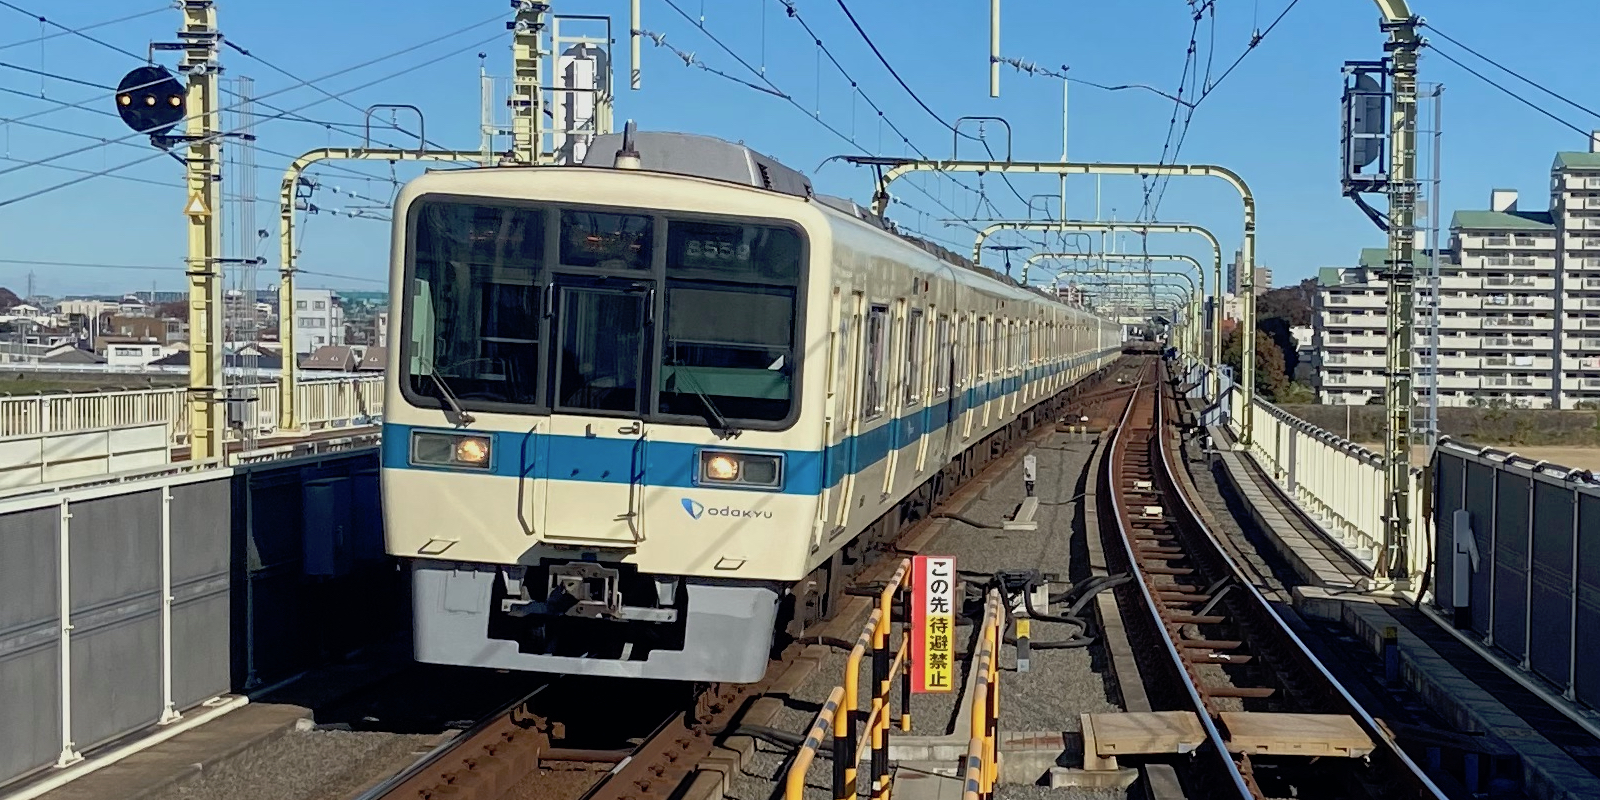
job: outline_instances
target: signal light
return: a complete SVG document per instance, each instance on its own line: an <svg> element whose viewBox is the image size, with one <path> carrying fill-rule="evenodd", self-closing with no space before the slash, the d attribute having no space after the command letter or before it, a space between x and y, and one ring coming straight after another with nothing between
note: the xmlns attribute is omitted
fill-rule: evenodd
<svg viewBox="0 0 1600 800"><path fill-rule="evenodd" d="M185 87L164 67L151 65L137 68L126 74L119 83L116 97L119 117L133 130L155 136L164 135L185 119Z"/></svg>

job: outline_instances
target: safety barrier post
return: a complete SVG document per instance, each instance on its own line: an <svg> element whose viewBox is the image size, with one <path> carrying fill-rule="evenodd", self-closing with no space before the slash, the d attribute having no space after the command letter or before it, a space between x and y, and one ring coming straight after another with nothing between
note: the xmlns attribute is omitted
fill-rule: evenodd
<svg viewBox="0 0 1600 800"><path fill-rule="evenodd" d="M898 646L891 651L889 645L895 605L909 612L910 560L902 560L881 592L848 657L842 684L835 687L786 775L785 800L800 800L805 787L805 775L820 748L823 735L832 729L833 797L837 800L855 800L858 794L859 765L869 747L872 800L887 800L891 791L887 740L892 710L889 701L894 675L899 672L909 682L909 630L903 623ZM870 646L873 658L873 689L871 710L864 723L867 740L863 748L857 723L861 720L859 689L861 665ZM902 692L901 729L910 730L909 692Z"/></svg>
<svg viewBox="0 0 1600 800"><path fill-rule="evenodd" d="M843 687L834 687L825 703L807 732L806 737L794 760L786 777L785 792L785 800L803 800L806 776L830 724L837 718L844 715L838 713L844 692ZM837 754L837 743L834 750Z"/></svg>
<svg viewBox="0 0 1600 800"><path fill-rule="evenodd" d="M998 729L999 681L997 656L1004 616L997 591L992 591L987 598L976 652L970 668L976 670L977 680L971 718L969 746L964 769L964 800L988 800L998 779Z"/></svg>
<svg viewBox="0 0 1600 800"><path fill-rule="evenodd" d="M891 710L889 700L895 660L907 660L908 632L903 625L898 649L891 655L889 644L895 596L904 587L910 574L910 561L903 559L879 595L876 624L873 633L873 674L875 687L869 724L872 748L871 760L872 778L871 797L875 800L886 800L890 791L890 781L887 737L889 732ZM903 711L908 713L909 703L903 703Z"/></svg>
<svg viewBox="0 0 1600 800"><path fill-rule="evenodd" d="M901 592L901 616L902 624L901 643L898 655L902 661L901 678L901 701L900 730L908 733L911 729L912 668L909 650L910 624L912 617L912 595L909 584L910 574L909 569L906 574L907 584Z"/></svg>
<svg viewBox="0 0 1600 800"><path fill-rule="evenodd" d="M863 628L847 660L844 678L844 704L842 712L836 716L834 723L835 798L852 798L856 795L857 773L857 746L856 723L860 718L859 693L859 679L860 665L867 649L872 643L882 614L881 609L874 609Z"/></svg>

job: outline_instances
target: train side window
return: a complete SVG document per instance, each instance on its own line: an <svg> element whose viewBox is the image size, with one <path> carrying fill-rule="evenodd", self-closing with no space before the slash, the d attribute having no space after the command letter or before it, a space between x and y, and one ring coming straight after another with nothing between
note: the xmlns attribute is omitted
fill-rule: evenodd
<svg viewBox="0 0 1600 800"><path fill-rule="evenodd" d="M995 332L994 341L990 342L989 353L989 372L997 376L1005 371L1005 320L995 320Z"/></svg>
<svg viewBox="0 0 1600 800"><path fill-rule="evenodd" d="M933 392L935 396L941 396L946 394L950 385L952 363L958 358L951 349L950 332L951 321L949 315L940 314L937 318L934 355L936 361Z"/></svg>
<svg viewBox="0 0 1600 800"><path fill-rule="evenodd" d="M869 310L866 327L866 351L864 361L865 365L862 392L862 413L864 419L873 419L884 412L884 386L885 336L889 311L886 306L874 305Z"/></svg>
<svg viewBox="0 0 1600 800"><path fill-rule="evenodd" d="M953 384L955 388L963 388L967 386L970 373L969 355L971 340L971 326L967 317L961 316L956 318L955 327L955 345L954 356L952 360Z"/></svg>
<svg viewBox="0 0 1600 800"><path fill-rule="evenodd" d="M909 405L917 403L921 398L921 393L925 358L924 349L924 313L922 309L912 308L909 312L905 341L907 365L904 384L904 404Z"/></svg>
<svg viewBox="0 0 1600 800"><path fill-rule="evenodd" d="M972 372L975 377L974 384L981 382L977 379L986 378L988 373L988 362L991 352L987 346L988 336L989 320L981 318L975 321L976 336L971 368Z"/></svg>

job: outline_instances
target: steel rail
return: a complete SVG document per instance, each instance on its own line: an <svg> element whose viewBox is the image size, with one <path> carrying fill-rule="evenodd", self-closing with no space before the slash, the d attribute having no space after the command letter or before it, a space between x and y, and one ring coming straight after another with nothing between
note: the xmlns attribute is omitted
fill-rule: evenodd
<svg viewBox="0 0 1600 800"><path fill-rule="evenodd" d="M440 743L422 757L404 769L357 795L355 800L380 800L434 766L440 761L477 737L554 684L553 680L536 688L526 695L501 707L450 739Z"/></svg>
<svg viewBox="0 0 1600 800"><path fill-rule="evenodd" d="M1119 423L1112 430L1107 445L1110 467L1102 472L1102 479L1107 487L1112 510L1130 567L1138 575L1137 585L1144 599L1144 606L1159 632L1167 654L1180 676L1189 676L1187 665L1172 639L1161 616L1159 603L1152 594L1140 558L1133 548L1133 537L1126 520L1121 494L1112 483L1119 478L1122 459L1126 452L1117 452L1123 446L1122 434L1127 429L1133 410L1139 401L1139 391L1144 387L1147 375L1142 375L1130 396ZM1224 764L1228 777L1241 798L1255 800L1255 795L1228 749L1226 741L1211 716L1193 680L1184 680L1184 686L1205 731L1207 740ZM1159 425L1160 402L1158 397L1156 419Z"/></svg>
<svg viewBox="0 0 1600 800"><path fill-rule="evenodd" d="M1311 665L1325 684L1333 690L1367 734L1382 744L1409 772L1410 777L1420 782L1424 797L1434 800L1449 800L1447 796L1399 745L1388 732L1344 687L1282 617L1212 532L1203 523L1199 512L1185 492L1179 488L1173 492L1185 512L1195 523L1195 528L1203 532L1207 541L1234 578L1234 584L1247 593L1249 599L1259 607L1275 625L1274 634L1280 635L1297 649L1298 655ZM1176 487L1177 468L1172 464L1173 452L1169 447L1163 419L1164 405L1158 400L1156 407L1156 432L1160 439L1161 467L1165 470L1169 485Z"/></svg>

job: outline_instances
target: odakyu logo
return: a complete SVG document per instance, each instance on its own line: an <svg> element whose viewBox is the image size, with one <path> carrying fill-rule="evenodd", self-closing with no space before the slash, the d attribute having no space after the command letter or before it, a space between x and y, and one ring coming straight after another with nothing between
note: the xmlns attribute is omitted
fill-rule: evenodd
<svg viewBox="0 0 1600 800"><path fill-rule="evenodd" d="M729 506L708 508L701 503L689 498L681 498L681 504L687 514L694 520L698 520L705 516L753 519L770 519L774 516L771 511L752 509L742 509Z"/></svg>
<svg viewBox="0 0 1600 800"><path fill-rule="evenodd" d="M704 513L705 507L700 503L688 498L683 498L681 502L684 509L692 518L698 520Z"/></svg>

